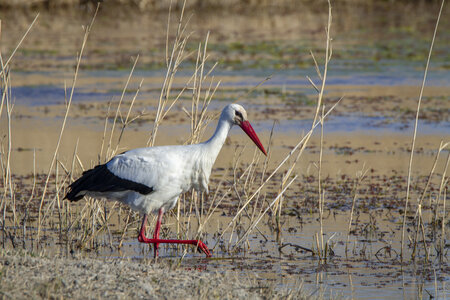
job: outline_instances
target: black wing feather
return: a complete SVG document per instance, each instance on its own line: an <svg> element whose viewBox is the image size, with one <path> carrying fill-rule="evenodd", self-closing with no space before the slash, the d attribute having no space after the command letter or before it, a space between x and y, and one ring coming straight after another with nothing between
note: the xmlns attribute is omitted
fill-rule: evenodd
<svg viewBox="0 0 450 300"><path fill-rule="evenodd" d="M82 199L85 193L79 193L84 191L99 192L117 192L130 190L135 191L141 194L146 195L152 192L153 188L143 184L120 178L114 174L107 168L106 164L99 165L92 169L85 171L80 178L75 181L69 186L69 190L64 199L67 199L71 201L76 201Z"/></svg>

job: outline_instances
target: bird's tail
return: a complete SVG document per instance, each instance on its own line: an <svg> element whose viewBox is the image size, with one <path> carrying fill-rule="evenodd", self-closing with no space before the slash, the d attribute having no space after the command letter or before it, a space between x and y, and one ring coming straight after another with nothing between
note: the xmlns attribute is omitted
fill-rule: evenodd
<svg viewBox="0 0 450 300"><path fill-rule="evenodd" d="M153 191L153 188L140 183L134 182L133 181L121 178L112 173L104 163L103 165L99 165L92 169L85 171L80 178L75 181L69 186L69 190L64 199L67 199L71 201L77 201L81 199L89 192L94 192L97 194L127 191L134 191L146 196Z"/></svg>
<svg viewBox="0 0 450 300"><path fill-rule="evenodd" d="M94 182L98 181L97 177L100 170L104 165L99 165L92 169L83 172L82 176L75 181L69 185L69 192L65 195L64 199L68 199L70 201L77 201L83 198L87 191L89 191L92 186Z"/></svg>

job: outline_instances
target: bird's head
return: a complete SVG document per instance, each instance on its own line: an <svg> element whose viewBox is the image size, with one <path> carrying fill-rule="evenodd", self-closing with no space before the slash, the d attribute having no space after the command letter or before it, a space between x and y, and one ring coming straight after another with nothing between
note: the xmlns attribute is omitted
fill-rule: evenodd
<svg viewBox="0 0 450 300"><path fill-rule="evenodd" d="M223 109L221 117L227 120L233 124L240 126L243 131L248 135L259 149L267 156L267 153L251 125L247 119L247 113L245 109L241 105L233 103L228 105Z"/></svg>

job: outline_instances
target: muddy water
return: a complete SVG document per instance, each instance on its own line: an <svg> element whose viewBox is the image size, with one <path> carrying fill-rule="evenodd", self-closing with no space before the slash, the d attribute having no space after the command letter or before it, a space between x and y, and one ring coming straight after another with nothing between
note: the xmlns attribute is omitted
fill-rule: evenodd
<svg viewBox="0 0 450 300"><path fill-rule="evenodd" d="M367 231L351 237L347 255L342 244L346 239L349 213L328 211L324 223L325 240L331 238L334 244L333 250L337 251L324 262L320 262L310 254L296 247L297 245L312 249L315 245L312 237L317 231L318 214L304 215L301 220L292 217L285 219L281 242L276 241L273 234L265 224L267 220L262 220L259 233L252 234L241 254L229 254L216 249L213 260L200 260L189 257L182 264L183 266L209 270L232 270L240 272L244 278L249 271L261 280L281 282L289 286L303 282L306 287L317 289L325 295L335 294L358 299L374 299L373 293L383 293L383 298L415 298L420 289L430 289L426 273L436 271L440 288L444 291L445 271L437 267L419 263L402 266L398 261L398 254L395 249L399 249L399 243L390 241L399 241L400 237L399 225L395 226L389 211L380 209L371 211L376 218L376 229ZM368 216L361 214L355 224L358 232L370 223ZM218 229L224 227L230 219L217 216ZM123 255L141 257L152 252L139 252L135 250ZM180 255L181 251L177 253L168 252L168 256ZM129 248L136 249L136 243L131 242ZM215 244L214 238L209 244Z"/></svg>
<svg viewBox="0 0 450 300"><path fill-rule="evenodd" d="M354 298L412 298L432 295L444 298L448 295L448 253L441 262L436 251L442 232L431 225L434 204L448 153L448 147L439 158L423 210L431 262L425 262L422 246L415 261L402 266L398 257L410 147L416 103L423 74L423 68L437 11L435 6L419 4L392 7L341 4L334 7L333 54L325 97L326 107L330 107L342 96L346 96L325 123L322 178L327 178L324 240L330 240L334 254L322 261L297 247L315 248L315 235L318 231L317 194L317 168L320 145L319 130L312 138L295 171L300 176L288 193L281 216L281 234L278 239L270 217L263 218L258 228L236 252L229 251L236 241L236 232L218 238L234 214L238 203L232 194L206 224L204 239L211 248L215 245L213 259L203 259L201 255L188 252L180 264L186 269L235 270L245 277L250 273L257 274L258 280L280 282L287 286L303 281L306 288L317 294L338 294ZM195 12L190 24L193 34L188 49L193 51L209 30L210 65L217 60L221 63L213 75L222 83L210 107L212 114L218 112L224 104L237 99L248 109L250 117L265 146L275 121L269 170L274 168L311 127L316 91L309 85L306 74L319 84L309 49L313 50L322 64L326 9L306 7L291 12L243 14ZM164 74L164 53L166 14L153 14L113 8L104 5L92 32L74 95L74 101L58 156L60 169L72 165L74 148L84 169L98 162L109 100L116 106L135 56L141 55L125 98L124 115L142 77L143 85L132 113L148 112L141 121L130 124L118 149L120 151L145 145L152 127L152 120ZM81 26L89 21L89 12L75 10L68 12L44 12L12 62L12 94L15 101L12 123L12 172L17 175L30 175L35 164L37 173L47 172L57 141L64 111L64 84L70 85L74 62L82 38ZM407 258L411 253L410 242L414 235L414 212L432 166L441 140L450 141L449 19L443 17L424 96L413 170L412 207L408 215ZM121 250L116 249L124 224L123 211L119 218L115 207L107 234L96 236L96 246L87 247L89 251L76 250L77 240L65 241L49 225L46 243L47 253L65 253L68 249L88 255L124 257L140 260L153 254L150 248L138 244L135 239L138 217L134 216ZM174 108L160 128L157 144L181 144L189 137L189 120L181 108L190 108L190 96L185 96ZM4 56L10 53L35 14L31 11L1 12L2 24L1 51ZM229 171L233 165L235 148L248 142L238 129L234 129L216 163L211 186L217 186L224 173L228 182L232 180ZM363 167L369 172L359 193L346 256L345 249L352 196L352 181ZM183 66L174 83L175 88L183 87L190 76L195 58L189 58ZM178 263L184 251L170 248L162 248L161 257ZM178 230L173 215L165 219L165 235L173 238ZM266 191L268 202L279 188L279 177ZM248 94L249 90L269 76L273 76L263 86ZM2 114L1 124L2 136L7 132L7 118ZM252 159L252 149L246 149L241 160L245 162ZM242 217L240 233L248 227L248 219ZM31 244L34 227L29 226L27 243ZM204 135L206 139L213 131L214 121ZM449 215L439 205L438 214ZM16 181L31 182L28 176ZM18 201L29 200L24 196L17 196ZM82 204L73 210L81 214Z"/></svg>

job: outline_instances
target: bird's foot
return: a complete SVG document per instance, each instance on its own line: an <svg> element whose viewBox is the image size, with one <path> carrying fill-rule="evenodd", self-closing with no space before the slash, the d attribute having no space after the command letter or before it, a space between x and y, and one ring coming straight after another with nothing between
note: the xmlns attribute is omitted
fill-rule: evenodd
<svg viewBox="0 0 450 300"><path fill-rule="evenodd" d="M159 243L157 243L156 244L155 239L149 239L142 235L139 235L138 237L138 241L142 243L153 243L154 245L154 258L158 257L159 253L158 252L159 247Z"/></svg>
<svg viewBox="0 0 450 300"><path fill-rule="evenodd" d="M150 239L146 238L144 234L139 234L138 239L139 242L144 243L151 243L155 245L155 258L158 254L158 245L161 243L185 244L195 245L200 253L204 253L207 257L211 257L212 255L210 251L206 245L200 240L168 240L154 239Z"/></svg>
<svg viewBox="0 0 450 300"><path fill-rule="evenodd" d="M212 255L209 249L208 248L202 241L198 240L197 243L197 249L200 253L203 252L207 257L211 257Z"/></svg>
<svg viewBox="0 0 450 300"><path fill-rule="evenodd" d="M139 242L144 243L149 243L149 239L148 239L143 235L139 234L138 239Z"/></svg>

